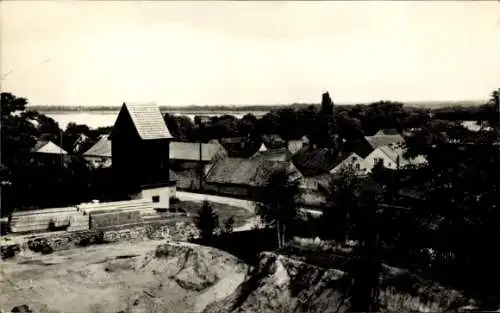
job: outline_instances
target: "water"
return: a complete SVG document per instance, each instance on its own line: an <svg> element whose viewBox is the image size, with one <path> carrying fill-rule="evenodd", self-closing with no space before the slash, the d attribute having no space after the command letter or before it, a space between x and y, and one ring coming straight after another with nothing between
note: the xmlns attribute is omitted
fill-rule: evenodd
<svg viewBox="0 0 500 313"><path fill-rule="evenodd" d="M65 129L67 125L71 122L78 124L84 124L92 128L112 126L117 118L118 111L94 111L90 112L40 112L52 118L58 123L60 128ZM263 116L266 112L220 112L206 111L208 112L191 112L187 113L179 112L173 114L187 116L194 121L194 116L209 116L232 115L238 118L243 117L246 113L251 113L258 117Z"/></svg>

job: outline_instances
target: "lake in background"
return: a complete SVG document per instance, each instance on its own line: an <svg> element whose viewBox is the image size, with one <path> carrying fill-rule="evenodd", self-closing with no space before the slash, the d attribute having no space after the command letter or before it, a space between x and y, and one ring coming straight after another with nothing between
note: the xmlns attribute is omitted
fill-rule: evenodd
<svg viewBox="0 0 500 313"><path fill-rule="evenodd" d="M40 112L52 118L58 123L60 128L65 129L67 125L71 122L78 124L84 124L92 128L104 127L113 125L119 112L117 111L110 111L74 112L46 112L40 111ZM195 116L211 116L232 115L238 118L242 117L246 114L251 113L258 117L261 117L268 112L263 111L247 112L242 111L236 112L216 112L212 111L200 112L191 112L185 113L176 111L178 112L168 112L176 115L184 115L193 120ZM163 114L167 112L162 112Z"/></svg>

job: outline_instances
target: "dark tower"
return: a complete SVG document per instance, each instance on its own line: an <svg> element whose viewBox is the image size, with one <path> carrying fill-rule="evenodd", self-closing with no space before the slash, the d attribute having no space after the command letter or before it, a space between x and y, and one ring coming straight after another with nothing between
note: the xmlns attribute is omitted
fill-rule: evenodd
<svg viewBox="0 0 500 313"><path fill-rule="evenodd" d="M319 143L318 141L318 146L328 148L332 151L337 150L338 143L337 132L335 120L335 107L333 101L332 101L328 92L322 94L322 99L319 118L319 129L322 134L318 135L321 138Z"/></svg>
<svg viewBox="0 0 500 313"><path fill-rule="evenodd" d="M127 194L133 194L145 189L171 185L169 174L169 147L172 137L157 105L153 103L139 104L132 104L124 103L119 113L110 136L112 149L112 169L115 188Z"/></svg>

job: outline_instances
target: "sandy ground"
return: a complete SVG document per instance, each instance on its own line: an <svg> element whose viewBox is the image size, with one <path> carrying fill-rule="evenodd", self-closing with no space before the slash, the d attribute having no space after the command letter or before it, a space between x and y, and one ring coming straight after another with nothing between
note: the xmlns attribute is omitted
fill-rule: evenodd
<svg viewBox="0 0 500 313"><path fill-rule="evenodd" d="M0 262L0 309L7 313L16 305L27 304L38 312L79 312L83 313L144 312L200 312L206 305L231 293L243 280L246 266L229 254L206 247L194 246L190 244L178 244L186 248L168 248L165 256L155 257L156 246L165 242L157 241L142 241L144 242L94 246L57 252L50 255L42 255L29 252L24 252L13 260Z"/></svg>

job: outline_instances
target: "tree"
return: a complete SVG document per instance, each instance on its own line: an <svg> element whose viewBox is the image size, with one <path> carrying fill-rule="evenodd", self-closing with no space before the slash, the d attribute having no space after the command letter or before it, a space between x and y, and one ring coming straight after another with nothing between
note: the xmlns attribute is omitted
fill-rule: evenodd
<svg viewBox="0 0 500 313"><path fill-rule="evenodd" d="M209 202L205 200L203 203L201 208L198 213L195 220L196 225L200 231L201 238L204 240L209 240L213 237L214 232L219 224L219 219L217 213L213 211L212 207Z"/></svg>
<svg viewBox="0 0 500 313"><path fill-rule="evenodd" d="M235 220L233 216L231 216L225 220L221 228L222 228L222 233L227 234L229 234L233 232L234 228Z"/></svg>
<svg viewBox="0 0 500 313"><path fill-rule="evenodd" d="M328 198L327 205L322 216L325 235L344 241L351 239L355 241L356 245L351 252L346 266L348 279L351 283L347 294L352 305L351 310L355 312L373 312L377 310L377 293L381 268L381 262L379 245L380 235L380 228L392 226L381 224L380 211L377 206L380 189L370 178L357 176L355 169L351 166L346 166L341 171L332 181L330 187L331 192Z"/></svg>
<svg viewBox="0 0 500 313"><path fill-rule="evenodd" d="M298 182L292 179L292 173L285 169L279 169L271 174L266 184L258 194L256 199L257 205L257 213L262 219L268 223L274 223L277 233L278 247L280 248L284 245L286 240L287 230L292 224L297 216L298 210L296 202L296 198L298 194Z"/></svg>
<svg viewBox="0 0 500 313"><path fill-rule="evenodd" d="M1 105L1 115L3 116L7 116L17 111L24 111L28 103L27 99L26 98L18 97L14 95L11 93L5 92L1 92L1 97L0 101Z"/></svg>

